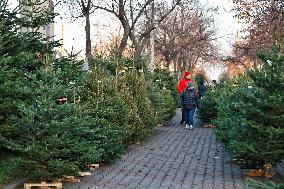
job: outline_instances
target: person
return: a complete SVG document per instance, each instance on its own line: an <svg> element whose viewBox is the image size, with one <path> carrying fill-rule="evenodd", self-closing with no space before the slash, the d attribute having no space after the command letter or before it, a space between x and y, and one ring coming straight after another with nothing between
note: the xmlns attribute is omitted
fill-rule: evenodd
<svg viewBox="0 0 284 189"><path fill-rule="evenodd" d="M193 82L193 81L190 75L191 73L188 71L187 70L184 74L183 78L181 79L177 88L178 92L181 94L187 87L188 82Z"/></svg>
<svg viewBox="0 0 284 189"><path fill-rule="evenodd" d="M188 82L193 82L190 75L191 73L188 71L187 70L184 74L183 78L181 79L177 88L177 89L180 95L181 93L182 95L182 93L187 87ZM183 108L181 109L182 113L182 118L180 122L181 126L184 123L185 119L185 112Z"/></svg>
<svg viewBox="0 0 284 189"><path fill-rule="evenodd" d="M202 81L201 79L198 85L198 89L199 99L201 99L205 94L207 90L207 89L204 83L204 82L203 78Z"/></svg>
<svg viewBox="0 0 284 189"><path fill-rule="evenodd" d="M188 129L192 130L194 126L193 123L193 119L195 111L198 105L198 96L196 93L192 82L188 82L188 84L186 90L183 91L181 96L182 100L182 106L185 112L185 129Z"/></svg>

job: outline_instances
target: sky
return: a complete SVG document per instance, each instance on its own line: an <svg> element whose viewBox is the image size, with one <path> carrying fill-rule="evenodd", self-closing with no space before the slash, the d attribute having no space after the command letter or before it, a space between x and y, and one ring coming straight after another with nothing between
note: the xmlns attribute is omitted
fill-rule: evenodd
<svg viewBox="0 0 284 189"><path fill-rule="evenodd" d="M235 13L233 10L234 4L231 0L200 0L200 1L204 6L211 7L217 7L218 9L215 15L215 24L217 31L218 43L222 46L222 50L224 55L229 55L231 52L231 47L236 38L236 34L239 26L238 27L237 21L234 17Z"/></svg>
<svg viewBox="0 0 284 189"><path fill-rule="evenodd" d="M216 42L221 50L222 55L226 56L230 56L232 53L232 45L234 42L236 38L237 30L241 27L237 24L237 20L233 17L235 16L235 12L232 10L234 5L232 1L233 0L200 0L201 3L206 7L218 7L218 10L216 15L215 16L215 26L217 30L217 36L218 40ZM221 63L215 63L214 65L210 64L211 65L205 64L203 65L207 74L211 81L214 79L218 81L219 77L227 68Z"/></svg>

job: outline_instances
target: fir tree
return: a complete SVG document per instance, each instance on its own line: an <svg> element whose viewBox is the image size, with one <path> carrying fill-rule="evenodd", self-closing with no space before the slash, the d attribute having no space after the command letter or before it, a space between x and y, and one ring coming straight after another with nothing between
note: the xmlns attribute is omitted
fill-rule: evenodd
<svg viewBox="0 0 284 189"><path fill-rule="evenodd" d="M266 163L272 163L274 165L282 159L284 155L284 120L283 116L284 104L284 85L283 87L284 79L284 55L277 46L274 46L270 53L260 53L259 56L262 61L258 68L248 71L247 76L239 79L232 85L228 84L223 87L218 106L218 116L217 121L218 127L217 134L225 142L236 157L240 160L239 163L250 164L256 166L260 166Z"/></svg>
<svg viewBox="0 0 284 189"><path fill-rule="evenodd" d="M88 115L84 108L85 104L78 104L78 89L80 85L82 73L78 70L78 66L70 63L70 67L66 66L71 60L52 60L52 49L57 43L52 41L47 47L46 43L39 33L35 32L29 32L25 33L19 32L19 28L24 27L38 28L50 21L53 15L36 15L41 17L32 21L17 17L18 12L8 10L1 7L0 18L0 81L0 92L1 96L0 103L0 145L1 151L8 152L19 158L17 168L26 177L42 180L56 178L60 178L64 175L76 174L80 168L98 160L101 154L97 147L96 133L92 126L93 118ZM67 103L61 105L56 103L63 95L69 99ZM40 54L49 52L48 59L45 60ZM74 86L69 84L72 83L77 82Z"/></svg>
<svg viewBox="0 0 284 189"><path fill-rule="evenodd" d="M45 179L60 178L64 175L76 175L80 168L98 160L100 156L95 138L95 131L91 128L92 118L85 113L84 110L74 97L75 93L73 86L64 85L63 81L59 79L60 71L54 71L50 65L48 69L43 68L36 75L28 74L30 81L30 85L26 86L29 90L33 90L32 102L28 104L24 103L17 104L19 115L11 120L14 123L13 128L10 132L13 137L13 145L12 150L21 154L23 158L23 167L30 171L27 173L34 179ZM56 100L62 96L67 96L70 100L63 104L57 104Z"/></svg>

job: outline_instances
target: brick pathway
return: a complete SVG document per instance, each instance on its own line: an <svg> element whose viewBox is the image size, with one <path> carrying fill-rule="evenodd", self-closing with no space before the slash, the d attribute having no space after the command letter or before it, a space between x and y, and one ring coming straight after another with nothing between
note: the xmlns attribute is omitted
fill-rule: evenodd
<svg viewBox="0 0 284 189"><path fill-rule="evenodd" d="M96 171L92 172L92 176L87 176L80 178L81 182L76 184L64 184L64 188L69 189L184 189L244 189L245 187L243 172L239 167L230 163L230 156L225 152L221 143L217 142L214 133L214 129L196 127L194 131L186 130L178 124L180 117L179 112L168 127L156 127L153 135L147 139L144 144L132 146L130 152L124 155L112 165L104 166Z"/></svg>

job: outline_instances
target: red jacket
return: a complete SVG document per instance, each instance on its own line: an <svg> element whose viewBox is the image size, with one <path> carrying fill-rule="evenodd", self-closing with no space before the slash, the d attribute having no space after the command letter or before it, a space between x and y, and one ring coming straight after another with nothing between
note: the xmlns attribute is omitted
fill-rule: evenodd
<svg viewBox="0 0 284 189"><path fill-rule="evenodd" d="M190 73L189 71L186 71L184 75L183 79L181 79L177 88L178 92L181 94L187 87L188 82L192 82L194 81L190 78L191 79L186 79L187 76L191 74Z"/></svg>

